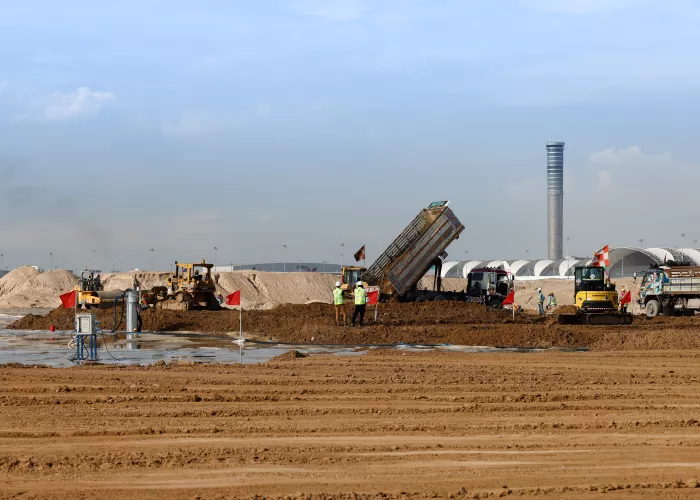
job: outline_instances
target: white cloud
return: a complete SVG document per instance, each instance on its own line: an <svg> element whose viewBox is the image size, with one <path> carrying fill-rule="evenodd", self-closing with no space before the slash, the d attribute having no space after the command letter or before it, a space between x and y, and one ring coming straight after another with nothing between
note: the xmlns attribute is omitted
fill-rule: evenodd
<svg viewBox="0 0 700 500"><path fill-rule="evenodd" d="M289 4L290 9L300 14L309 16L318 17L338 22L358 20L368 9L363 0L295 0Z"/></svg>
<svg viewBox="0 0 700 500"><path fill-rule="evenodd" d="M61 93L57 92L40 101L34 103L35 112L29 116L42 121L67 121L94 116L98 113L104 105L113 101L116 99L113 93L109 92L93 91L87 87L80 87L71 93Z"/></svg>
<svg viewBox="0 0 700 500"><path fill-rule="evenodd" d="M527 7L546 12L557 13L580 14L585 14L629 8L637 8L649 3L648 0L519 0Z"/></svg>
<svg viewBox="0 0 700 500"><path fill-rule="evenodd" d="M193 137L202 134L211 128L213 124L212 118L204 114L184 113L178 120L164 123L161 129L164 136L169 137Z"/></svg>
<svg viewBox="0 0 700 500"><path fill-rule="evenodd" d="M670 153L652 154L645 153L639 146L631 146L626 148L610 148L596 152L590 155L588 160L589 168L598 176L598 187L602 189L612 189L632 179L638 179L651 178L663 175L679 174L690 171L692 167L685 166L675 161Z"/></svg>

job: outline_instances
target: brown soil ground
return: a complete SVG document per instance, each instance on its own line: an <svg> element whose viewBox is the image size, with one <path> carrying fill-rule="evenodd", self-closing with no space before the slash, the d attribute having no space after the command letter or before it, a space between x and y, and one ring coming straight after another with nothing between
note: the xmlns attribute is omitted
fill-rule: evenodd
<svg viewBox="0 0 700 500"><path fill-rule="evenodd" d="M697 498L700 463L700 408L696 399L700 383L700 351L609 353L477 354L374 351L362 357L318 356L254 365L157 365L148 367L90 366L60 369L4 365L0 369L0 498L122 498L207 499L224 498L489 498L515 496L575 499L630 498Z"/></svg>
<svg viewBox="0 0 700 500"><path fill-rule="evenodd" d="M700 349L700 318L688 317L658 317L652 320L636 316L634 324L629 326L564 326L557 324L555 316L541 317L527 313L518 314L514 323L508 311L488 309L481 305L452 302L433 303L393 303L380 305L378 321L374 323L374 309L369 307L364 328L335 327L333 306L324 304L286 305L270 310L244 311L244 332L246 337L285 342L323 344L381 344L412 343L430 344L447 343L461 345L538 347L584 347L603 350ZM239 312L234 310L212 311L166 311L150 309L143 314L145 331L187 331L226 335L239 335ZM74 318L73 311L58 308L45 316L26 316L10 326L15 329L46 330L52 325L61 330L73 329ZM111 330L113 323L113 311L97 310L98 318L106 331Z"/></svg>

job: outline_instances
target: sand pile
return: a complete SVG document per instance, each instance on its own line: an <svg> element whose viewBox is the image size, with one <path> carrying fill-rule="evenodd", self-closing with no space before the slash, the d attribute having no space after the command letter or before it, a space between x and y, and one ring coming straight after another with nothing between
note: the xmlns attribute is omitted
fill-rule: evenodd
<svg viewBox="0 0 700 500"><path fill-rule="evenodd" d="M30 266L23 266L12 271L0 279L0 308L29 308L36 307L40 308L55 307L60 304L59 295L73 289L77 282L76 278L70 273L64 270L55 270L43 273Z"/></svg>
<svg viewBox="0 0 700 500"><path fill-rule="evenodd" d="M102 274L101 277L104 288L107 291L125 290L132 287L135 278L140 282L142 289L149 289L158 286L165 286L171 273L167 272L153 272L131 271L123 273L110 273Z"/></svg>
<svg viewBox="0 0 700 500"><path fill-rule="evenodd" d="M338 277L331 275L316 273L277 273L250 271L241 271L230 273L222 273L218 280L218 287L224 296L236 290L241 290L241 299L243 307L247 309L269 309L280 304L307 304L317 302L330 303L332 298L332 290Z"/></svg>

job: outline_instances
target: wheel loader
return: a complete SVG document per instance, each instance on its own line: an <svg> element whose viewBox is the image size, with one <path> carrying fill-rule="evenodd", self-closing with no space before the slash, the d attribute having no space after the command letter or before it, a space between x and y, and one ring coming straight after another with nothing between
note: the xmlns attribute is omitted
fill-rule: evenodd
<svg viewBox="0 0 700 500"><path fill-rule="evenodd" d="M633 319L632 314L618 312L619 304L618 294L615 285L606 280L604 268L593 266L576 266L575 271L575 302L576 312L572 314L559 314L558 323L564 325L578 324L599 325L626 325L632 323Z"/></svg>
<svg viewBox="0 0 700 500"><path fill-rule="evenodd" d="M152 293L155 298L155 307L159 309L184 310L220 310L221 308L216 296L216 287L211 275L212 265L203 260L199 263L181 263L176 261L174 274L167 281L167 287L156 287L152 289Z"/></svg>

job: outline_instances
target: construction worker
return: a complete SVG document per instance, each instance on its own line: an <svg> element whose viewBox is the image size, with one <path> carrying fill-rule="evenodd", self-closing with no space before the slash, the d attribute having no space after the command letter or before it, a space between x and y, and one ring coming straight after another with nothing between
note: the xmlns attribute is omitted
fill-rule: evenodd
<svg viewBox="0 0 700 500"><path fill-rule="evenodd" d="M636 283L637 277L637 272L634 272L633 275L633 283L637 284Z"/></svg>
<svg viewBox="0 0 700 500"><path fill-rule="evenodd" d="M142 312L148 309L150 306L147 301L145 295L141 295L141 297L137 306L137 332L142 332Z"/></svg>
<svg viewBox="0 0 700 500"><path fill-rule="evenodd" d="M343 326L345 326L347 322L347 314L345 305L343 292L341 288L341 282L339 281L335 283L335 288L333 291L333 295L335 311L335 316L336 326L340 326L340 316L342 313L343 322Z"/></svg>
<svg viewBox="0 0 700 500"><path fill-rule="evenodd" d="M367 299L367 294L363 287L363 283L361 280L357 282L356 287L354 291L355 307L352 318L351 322L351 326L355 326L357 318L359 314L359 327L363 326L364 316L366 307Z"/></svg>
<svg viewBox="0 0 700 500"><path fill-rule="evenodd" d="M546 309L548 311L552 310L557 306L557 302L553 292L548 293L548 301Z"/></svg>
<svg viewBox="0 0 700 500"><path fill-rule="evenodd" d="M627 308L628 306L627 302L623 303L623 301L628 293L631 293L626 291L626 287L623 286L620 291L619 294L620 294L619 303L620 312L625 313L627 312Z"/></svg>
<svg viewBox="0 0 700 500"><path fill-rule="evenodd" d="M543 293L541 288L537 288L537 302L539 315L544 315L545 311L544 310L544 305L545 297Z"/></svg>

